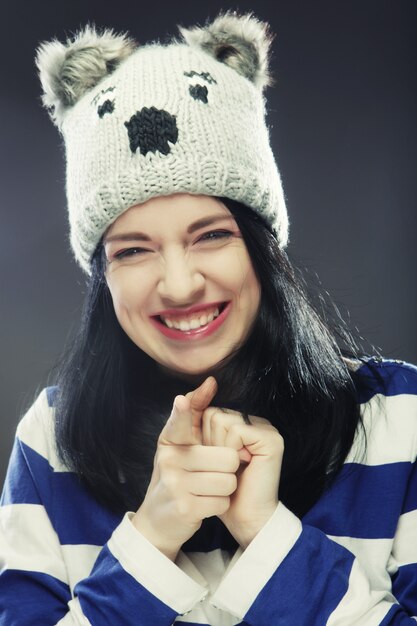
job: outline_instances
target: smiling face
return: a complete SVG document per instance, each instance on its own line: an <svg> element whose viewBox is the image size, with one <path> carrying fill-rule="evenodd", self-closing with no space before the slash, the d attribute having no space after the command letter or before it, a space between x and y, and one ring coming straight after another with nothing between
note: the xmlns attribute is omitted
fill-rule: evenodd
<svg viewBox="0 0 417 626"><path fill-rule="evenodd" d="M186 375L200 375L208 371L244 342L256 317L260 301L260 287L244 242L234 218L224 204L213 196L181 194L153 198L144 203L130 208L115 221L105 235L104 242L107 261L106 277L119 323L131 340L141 349L162 366L175 373Z"/></svg>

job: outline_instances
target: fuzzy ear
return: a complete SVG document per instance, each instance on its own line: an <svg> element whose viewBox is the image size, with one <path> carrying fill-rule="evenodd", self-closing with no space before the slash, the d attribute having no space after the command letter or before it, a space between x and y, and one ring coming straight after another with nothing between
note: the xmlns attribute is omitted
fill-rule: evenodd
<svg viewBox="0 0 417 626"><path fill-rule="evenodd" d="M261 90L273 82L268 70L269 51L274 35L270 32L268 23L259 21L252 13L240 15L233 11L229 11L220 14L211 24L207 23L202 27L197 26L189 29L179 26L178 27L183 38L190 46L198 46L215 57L219 61L226 64L251 81Z"/></svg>
<svg viewBox="0 0 417 626"><path fill-rule="evenodd" d="M62 123L66 109L74 105L83 94L93 87L106 75L112 72L119 63L134 51L136 43L125 34L115 34L113 30L105 29L101 32L97 32L94 26L88 25L64 44L55 39L49 42L44 42L38 47L36 59L36 63L44 93L42 97L44 106L48 109L53 120L59 128Z"/></svg>

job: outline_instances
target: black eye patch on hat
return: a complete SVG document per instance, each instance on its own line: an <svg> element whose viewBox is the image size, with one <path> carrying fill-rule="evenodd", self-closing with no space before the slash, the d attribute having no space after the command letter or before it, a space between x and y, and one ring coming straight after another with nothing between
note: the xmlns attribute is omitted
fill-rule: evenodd
<svg viewBox="0 0 417 626"><path fill-rule="evenodd" d="M112 113L114 110L114 100L110 100L108 99L98 106L97 111L98 114L101 119L106 113Z"/></svg>
<svg viewBox="0 0 417 626"><path fill-rule="evenodd" d="M196 84L189 86L189 92L192 97L196 100L198 100L206 104L208 103L208 90L206 85ZM209 72L197 72L193 70L189 72L184 72L184 76L191 78L198 77L205 81L209 84L217 84L217 81L213 78Z"/></svg>

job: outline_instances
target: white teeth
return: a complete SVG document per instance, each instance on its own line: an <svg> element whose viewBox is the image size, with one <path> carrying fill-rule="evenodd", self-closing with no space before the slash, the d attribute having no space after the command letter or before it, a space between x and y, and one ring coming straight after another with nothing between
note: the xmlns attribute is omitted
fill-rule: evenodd
<svg viewBox="0 0 417 626"><path fill-rule="evenodd" d="M219 315L219 310L220 309L216 308L209 313L205 313L199 316L195 317L191 317L187 319L170 319L166 317L161 316L161 320L170 328L174 328L178 330L184 331L188 331L192 329L196 329L208 324Z"/></svg>

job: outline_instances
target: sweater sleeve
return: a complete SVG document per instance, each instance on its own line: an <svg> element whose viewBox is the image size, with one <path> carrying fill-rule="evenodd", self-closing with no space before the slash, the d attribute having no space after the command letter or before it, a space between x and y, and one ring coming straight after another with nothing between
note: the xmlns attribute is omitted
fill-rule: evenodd
<svg viewBox="0 0 417 626"><path fill-rule="evenodd" d="M273 515L225 576L212 598L213 605L230 612L251 626L268 626L275 624L302 626L397 626L416 625L417 614L417 369L410 365L386 362L381 364L377 388L368 388L361 398L362 412L367 441L366 455L363 456L362 438L357 437L357 452L352 450L338 479L301 521L280 502Z"/></svg>
<svg viewBox="0 0 417 626"><path fill-rule="evenodd" d="M303 523L280 503L272 517L243 553L232 569L223 580L211 600L214 605L235 615L251 626L268 626L282 623L291 626L325 625L330 626L379 626L415 624L415 620L406 605L401 605L404 592L396 599L389 589L373 589L359 562L351 552L328 537L321 531ZM410 539L415 540L417 530L414 524L414 529L399 529L395 540L406 546ZM417 589L413 574L405 582L405 571L403 586L415 606Z"/></svg>
<svg viewBox="0 0 417 626"><path fill-rule="evenodd" d="M119 523L108 523L108 537L104 544L92 541L88 528L85 541L81 540L86 524L80 512L84 509L85 518L94 526L96 510L88 508L88 498L81 490L79 495L74 475L60 467L51 447L52 443L49 428L51 410L44 392L20 424L11 457L0 506L0 626L104 626L108 625L139 626L167 626L172 624L178 615L189 612L207 593L207 589L195 582L142 537L131 524L128 513ZM89 573L82 577L74 577L74 562L80 570ZM103 529L98 530L99 540Z"/></svg>

